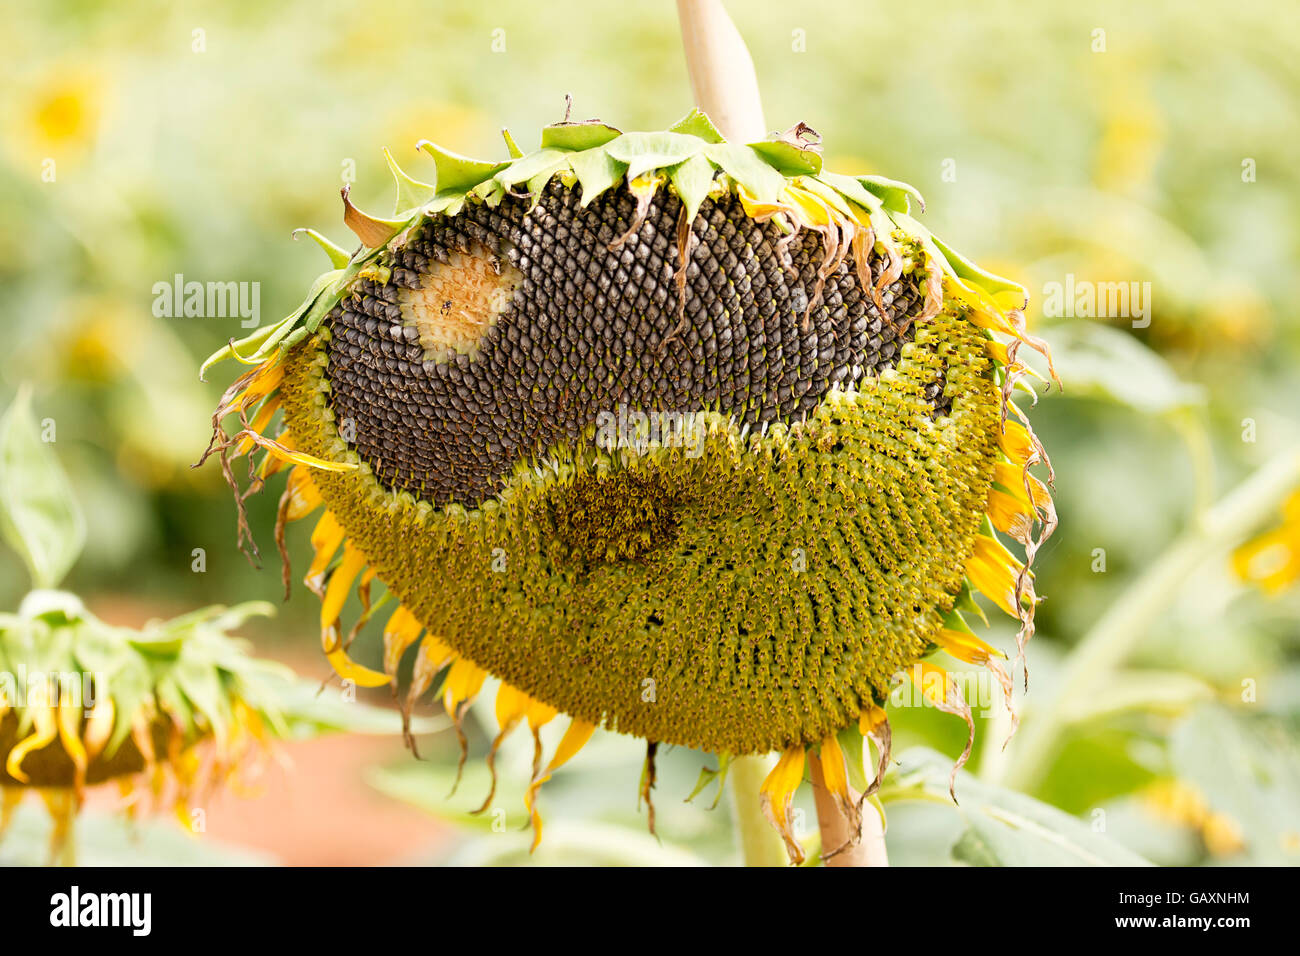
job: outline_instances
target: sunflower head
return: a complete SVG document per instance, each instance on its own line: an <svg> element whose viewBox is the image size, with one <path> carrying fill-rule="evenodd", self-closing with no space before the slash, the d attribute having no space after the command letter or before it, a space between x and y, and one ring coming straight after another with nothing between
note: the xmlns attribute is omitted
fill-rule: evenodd
<svg viewBox="0 0 1300 956"><path fill-rule="evenodd" d="M351 256L311 232L334 264L291 316L216 354L251 366L218 405L213 444L231 481L233 456L266 450L252 483L291 463L280 524L320 509L306 583L322 596L321 642L341 675L369 685L393 681L404 652L418 643L410 701L443 673L443 702L457 718L489 674L501 680L496 706L502 735L526 720L534 731L561 712L573 720L548 768L538 759L530 793L599 726L647 739L649 764L659 742L730 755L782 752L764 795L774 821L788 835L787 808L809 747L821 753L829 785L847 795L845 767L862 758L862 734L876 740L887 763L888 725L882 706L897 674L912 671L936 706L970 717L953 681L927 657L937 650L992 668L1010 693L1000 654L976 637L964 618L982 596L1018 621L1020 646L1033 633L1034 585L1027 565L1056 522L1048 485L1030 470L1047 458L1012 394L1027 370L1015 357L1022 344L1047 352L1024 328L1025 290L964 260L909 215L921 197L901 182L826 172L804 126L760 144L729 144L698 111L664 132L624 133L596 121L547 126L538 151L497 162L470 160L424 142L434 162L434 184L416 182L391 161L399 195L391 218L363 214L344 191L344 219L362 244ZM374 579L398 605L386 624L383 673L350 660L338 613L355 585L369 617Z"/></svg>
<svg viewBox="0 0 1300 956"><path fill-rule="evenodd" d="M75 595L61 591L37 590L27 595L16 614L0 615L0 779L5 821L25 793L38 792L56 817L55 846L61 842L86 788L116 781L131 808L142 790L171 805L188 827L191 796L201 788L244 778L261 765L268 752L269 734L282 720L261 679L279 667L248 657L242 644L227 633L251 615L272 613L268 604L251 604L230 608L214 607L137 630L110 626L90 614Z"/></svg>

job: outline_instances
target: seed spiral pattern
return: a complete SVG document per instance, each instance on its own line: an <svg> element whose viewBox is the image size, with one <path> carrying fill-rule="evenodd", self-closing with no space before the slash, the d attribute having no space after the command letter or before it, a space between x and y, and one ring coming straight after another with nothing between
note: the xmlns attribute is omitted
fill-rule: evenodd
<svg viewBox="0 0 1300 956"><path fill-rule="evenodd" d="M386 485L444 504L476 505L500 489L516 462L577 439L601 414L622 408L674 413L715 410L750 426L807 416L832 386L847 386L892 366L912 333L908 319L920 310L921 292L907 276L883 291L884 315L859 285L849 260L827 277L810 311L823 245L811 230L784 245L776 224L748 219L735 198L706 201L694 222L685 298L678 300L676 236L682 203L666 189L655 196L643 223L621 246L610 248L633 221L635 205L626 188L610 191L582 210L578 192L554 182L530 211L527 200L508 196L495 207L470 202L460 215L432 218L391 254L388 282L364 280L331 313L330 372L335 413L354 426L356 448ZM450 263L477 252L520 277L507 303L474 352L431 357L404 301ZM929 399L941 399L942 379L929 385Z"/></svg>

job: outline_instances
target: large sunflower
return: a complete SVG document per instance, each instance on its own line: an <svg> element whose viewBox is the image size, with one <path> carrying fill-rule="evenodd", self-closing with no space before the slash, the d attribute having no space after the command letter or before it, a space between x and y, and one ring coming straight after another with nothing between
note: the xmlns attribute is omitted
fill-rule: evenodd
<svg viewBox="0 0 1300 956"><path fill-rule="evenodd" d="M882 706L896 674L908 671L937 706L971 718L954 682L926 657L938 650L993 669L1009 696L1008 673L962 618L980 594L1019 622L1019 648L1032 635L1035 595L1028 563L1056 522L1048 486L1029 469L1048 460L1013 395L1021 343L1046 351L1024 328L1025 290L964 260L909 215L916 191L892 180L827 173L805 126L763 143L729 144L698 110L665 132L624 133L595 121L546 127L539 151L498 162L471 161L424 142L436 168L435 184L417 183L388 158L399 187L395 215L384 220L361 213L344 193L345 221L362 243L351 256L313 232L334 263L294 314L215 354L253 366L226 391L215 414L213 444L233 485L231 457L266 450L252 487L286 463L294 464L280 505L280 551L285 523L319 510L306 584L322 597L321 643L339 675L366 685L393 682L403 655L418 643L407 707L443 673L442 701L458 719L490 673L502 681L495 703L501 734L568 715L571 722L548 765L538 753L527 800L539 838L536 788L601 726L647 740L647 790L660 742L731 756L781 751L762 797L793 858L802 858L787 812L810 748L820 754L828 785L854 814L848 781L866 735L879 744L878 778L888 760L889 726ZM370 617L374 578L397 600L385 627L384 674L350 660L339 611L355 585Z"/></svg>

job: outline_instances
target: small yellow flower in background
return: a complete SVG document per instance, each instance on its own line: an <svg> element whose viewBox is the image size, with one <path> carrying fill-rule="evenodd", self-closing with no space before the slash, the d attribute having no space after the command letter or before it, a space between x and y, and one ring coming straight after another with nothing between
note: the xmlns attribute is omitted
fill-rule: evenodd
<svg viewBox="0 0 1300 956"><path fill-rule="evenodd" d="M1161 820L1196 830L1210 854L1216 857L1230 856L1246 848L1240 827L1231 817L1212 811L1198 790L1185 782L1171 778L1153 782L1141 792L1140 799L1143 807L1153 816Z"/></svg>
<svg viewBox="0 0 1300 956"><path fill-rule="evenodd" d="M1280 525L1241 546L1233 555L1233 568L1240 578L1258 585L1266 594L1276 595L1300 580L1300 491L1295 491L1283 506L1283 519Z"/></svg>
<svg viewBox="0 0 1300 956"><path fill-rule="evenodd" d="M109 79L103 71L80 63L62 63L46 69L43 74L31 79L26 96L11 113L5 138L15 164L28 165L50 159L60 163L77 161L90 150L99 132L108 102Z"/></svg>

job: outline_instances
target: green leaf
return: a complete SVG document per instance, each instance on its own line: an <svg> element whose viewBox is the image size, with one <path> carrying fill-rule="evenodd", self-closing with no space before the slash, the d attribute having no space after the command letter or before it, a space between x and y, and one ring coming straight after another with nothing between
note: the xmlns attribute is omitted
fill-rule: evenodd
<svg viewBox="0 0 1300 956"><path fill-rule="evenodd" d="M522 182L527 182L544 175L548 182L550 177L567 165L568 151L552 148L546 148L512 162L492 177L507 190Z"/></svg>
<svg viewBox="0 0 1300 956"><path fill-rule="evenodd" d="M1102 685L1063 707L1065 719L1072 725L1096 720L1102 717L1133 710L1176 716L1185 712L1193 705L1214 698L1214 689L1202 680L1191 675L1175 671L1132 670L1112 673Z"/></svg>
<svg viewBox="0 0 1300 956"><path fill-rule="evenodd" d="M985 270L956 251L939 237L927 231L927 234L947 260L955 275L968 283L979 286L991 295L997 297L1006 294L1016 294L1020 299L1020 303L1012 303L1015 307L1023 309L1028 304L1028 294L1026 289L1019 284Z"/></svg>
<svg viewBox="0 0 1300 956"><path fill-rule="evenodd" d="M887 209L905 214L910 212L910 201L915 200L923 212L926 204L920 193L909 184L877 176L858 176L858 181L868 190L880 198Z"/></svg>
<svg viewBox="0 0 1300 956"><path fill-rule="evenodd" d="M173 669L175 680L196 711L205 718L208 725L218 738L224 738L232 720L228 697L219 673L210 662L195 659L183 654Z"/></svg>
<svg viewBox="0 0 1300 956"><path fill-rule="evenodd" d="M762 203L775 201L786 184L786 177L776 170L751 146L725 143L708 146L705 150L705 155L739 183L744 185L755 198Z"/></svg>
<svg viewBox="0 0 1300 956"><path fill-rule="evenodd" d="M1182 382L1163 358L1129 334L1099 323L1077 321L1052 328L1052 341L1056 367L1068 395L1100 398L1126 405L1144 414L1163 415L1198 407L1206 400L1202 387Z"/></svg>
<svg viewBox="0 0 1300 956"><path fill-rule="evenodd" d="M517 144L508 128L502 128L501 132L509 154L512 159L516 159L521 158L524 154Z"/></svg>
<svg viewBox="0 0 1300 956"><path fill-rule="evenodd" d="M724 791L726 778L733 758L730 754L722 753L718 755L719 768L715 770L706 766L702 767L694 787L684 801L690 804L711 783L716 780L717 784L717 789L714 801L710 808L715 810Z"/></svg>
<svg viewBox="0 0 1300 956"><path fill-rule="evenodd" d="M396 195L394 207L394 215L421 206L434 196L436 190L434 186L414 179L401 169L389 149L385 148L383 152L396 184ZM344 259L342 263L335 261L335 267L339 268L346 264L349 259Z"/></svg>
<svg viewBox="0 0 1300 956"><path fill-rule="evenodd" d="M22 387L0 425L0 532L27 564L34 585L39 588L55 588L77 560L85 539L85 521L52 447L53 440L45 441L32 414L30 389Z"/></svg>
<svg viewBox="0 0 1300 956"><path fill-rule="evenodd" d="M153 692L161 710L169 716L187 738L195 732L194 707L181 688L174 675L174 667L165 673L155 676Z"/></svg>
<svg viewBox="0 0 1300 956"><path fill-rule="evenodd" d="M697 137L709 144L721 143L725 142L725 137L704 112L698 109L693 110L669 128L670 132L678 133Z"/></svg>
<svg viewBox="0 0 1300 956"><path fill-rule="evenodd" d="M614 159L628 164L627 177L631 180L648 171L667 168L683 162L706 147L705 142L697 137L664 131L625 133L610 142L604 147Z"/></svg>
<svg viewBox="0 0 1300 956"><path fill-rule="evenodd" d="M748 144L766 161L786 176L805 175L816 176L822 171L822 155L813 148L801 148L793 143L769 140Z"/></svg>
<svg viewBox="0 0 1300 956"><path fill-rule="evenodd" d="M669 169L670 182L685 206L688 220L692 222L713 184L715 168L711 162L702 155L698 154Z"/></svg>
<svg viewBox="0 0 1300 956"><path fill-rule="evenodd" d="M955 788L960 805L952 806L948 793L951 758L923 748L911 748L898 757L901 778L886 789L885 802L923 800L950 807L966 825L951 851L954 861L971 865L994 866L1141 866L1149 863L1068 813L1020 793L986 784L967 773L959 774Z"/></svg>
<svg viewBox="0 0 1300 956"><path fill-rule="evenodd" d="M317 231L306 227L293 230L292 237L296 242L300 234L305 234L319 245L326 254L334 269L344 269L350 261L352 255L341 247L335 244Z"/></svg>
<svg viewBox="0 0 1300 956"><path fill-rule="evenodd" d="M132 729L132 722L137 712L150 695L152 682L148 666L139 654L130 653L122 657L120 666L113 674L111 684L111 695L114 701L115 713L113 733L105 749L106 755L111 757L130 733Z"/></svg>
<svg viewBox="0 0 1300 956"><path fill-rule="evenodd" d="M435 184L438 194L455 193L463 193L494 176L508 164L504 162L494 162L477 160L448 151L429 141L422 141L416 146L430 154L434 160L436 172Z"/></svg>
<svg viewBox="0 0 1300 956"><path fill-rule="evenodd" d="M1251 862L1266 865L1296 865L1296 851L1287 849L1300 831L1300 751L1286 724L1209 704L1197 710L1176 728L1171 740L1173 768L1178 778L1191 784L1201 794L1212 811L1225 815L1239 828L1248 847Z"/></svg>
<svg viewBox="0 0 1300 956"><path fill-rule="evenodd" d="M590 120L585 122L575 123L562 123L544 127L541 136L541 145L542 149L553 148L575 151L580 151L602 146L621 135L621 131L596 120Z"/></svg>
<svg viewBox="0 0 1300 956"><path fill-rule="evenodd" d="M261 327L243 339L227 345L210 355L200 366L199 378L204 381L208 369L226 359L238 356L244 364L257 364L269 357L278 349L288 347L302 337L299 333L302 325L312 332L336 301L333 286L349 272L358 268L360 263L352 263L347 270L337 269L323 273L315 280L306 297L295 310L278 322Z"/></svg>
<svg viewBox="0 0 1300 956"><path fill-rule="evenodd" d="M603 148L599 147L569 155L568 161L577 176L582 189L581 206L585 207L598 196L623 178L627 173L628 165L615 159Z"/></svg>
<svg viewBox="0 0 1300 956"><path fill-rule="evenodd" d="M878 197L869 191L855 178L823 170L818 178L822 183L834 189L844 196L870 212L883 212L883 205Z"/></svg>

